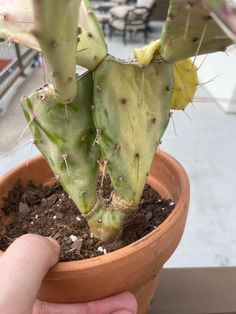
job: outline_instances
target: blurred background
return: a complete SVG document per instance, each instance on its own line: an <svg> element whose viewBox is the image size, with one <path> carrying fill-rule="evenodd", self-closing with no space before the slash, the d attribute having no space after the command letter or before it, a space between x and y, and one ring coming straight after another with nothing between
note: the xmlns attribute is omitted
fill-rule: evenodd
<svg viewBox="0 0 236 314"><path fill-rule="evenodd" d="M188 220L183 239L177 251L167 263L166 267L236 266L236 94L236 51L234 47L230 47L227 52L198 57L196 61L200 83L196 94L192 102L185 111L174 112L170 121L169 126L163 138L161 148L173 156L182 163L189 175L191 184L191 201ZM18 163L38 154L37 150L32 144L32 138L21 111L20 104L21 97L42 86L49 81L46 67L42 58L37 52L27 48L9 43L2 40L0 46L0 176ZM168 1L164 0L153 1L149 0L140 0L136 2L128 2L124 0L112 0L91 2L106 37L109 53L123 59L132 59L134 48L142 47L145 43L159 38L167 12ZM138 3L145 8L141 15L135 11ZM131 22L134 13L136 20ZM83 69L77 69L81 74Z"/></svg>

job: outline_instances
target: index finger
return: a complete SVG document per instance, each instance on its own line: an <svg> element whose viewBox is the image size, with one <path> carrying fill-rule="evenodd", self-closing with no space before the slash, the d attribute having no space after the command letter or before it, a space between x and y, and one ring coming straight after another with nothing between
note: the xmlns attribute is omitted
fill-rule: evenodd
<svg viewBox="0 0 236 314"><path fill-rule="evenodd" d="M59 245L55 240L32 234L27 234L17 239L13 243L0 258L0 270L1 268L0 283L1 290L0 297L0 313L23 313L25 314L32 313L32 308L42 281L49 269L51 267L58 261L59 251L60 250Z"/></svg>

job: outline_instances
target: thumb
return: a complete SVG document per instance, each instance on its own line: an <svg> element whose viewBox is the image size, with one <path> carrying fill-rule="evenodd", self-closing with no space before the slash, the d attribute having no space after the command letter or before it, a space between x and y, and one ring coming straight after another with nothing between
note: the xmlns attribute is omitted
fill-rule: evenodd
<svg viewBox="0 0 236 314"><path fill-rule="evenodd" d="M0 296L0 313L4 313L6 314L11 313L28 314L32 313L32 308L42 281L48 271L58 260L60 248L58 243L53 239L31 234L27 234L22 236L16 240L11 245L0 258L0 267L1 271L0 282L1 291Z"/></svg>

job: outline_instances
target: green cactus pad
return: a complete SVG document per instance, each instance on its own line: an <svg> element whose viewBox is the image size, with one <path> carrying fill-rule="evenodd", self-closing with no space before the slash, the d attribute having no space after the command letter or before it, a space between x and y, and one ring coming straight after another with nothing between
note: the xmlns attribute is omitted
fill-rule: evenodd
<svg viewBox="0 0 236 314"><path fill-rule="evenodd" d="M227 36L230 38L236 43L236 3L232 1L228 0L203 0L203 2L205 6L211 13L212 18L214 19L216 23L220 26Z"/></svg>
<svg viewBox="0 0 236 314"><path fill-rule="evenodd" d="M215 22L210 15L210 11L205 8L199 0L171 0L168 15L162 32L160 54L164 60L171 63L197 55L215 52L218 51L224 51L232 42L225 34Z"/></svg>
<svg viewBox="0 0 236 314"><path fill-rule="evenodd" d="M94 76L94 108L93 115L98 134L98 139L104 160L107 160L107 167L113 186L115 193L113 200L115 208L119 207L121 211L126 208L132 211L139 201L146 181L146 177L151 165L154 154L169 120L169 115L173 77L172 66L164 62L155 62L146 67L141 66L136 63L127 63L113 59L112 57L108 57L99 66L96 70Z"/></svg>
<svg viewBox="0 0 236 314"><path fill-rule="evenodd" d="M77 50L76 54L77 64L82 66L90 70L92 70L104 59L107 54L107 47L105 42L104 37L99 24L88 0L82 0L80 8L79 17L79 25Z"/></svg>
<svg viewBox="0 0 236 314"><path fill-rule="evenodd" d="M88 73L78 79L78 92L73 102L67 105L60 104L55 100L54 91L51 85L43 87L29 96L23 98L23 110L32 131L35 143L48 162L53 172L60 182L65 190L70 196L82 213L86 213L91 210L96 203L96 191L98 176L98 166L97 161L100 157L99 146L93 145L96 135L96 131L92 119L91 109L92 99L92 74Z"/></svg>
<svg viewBox="0 0 236 314"><path fill-rule="evenodd" d="M75 98L77 86L76 79L76 48L77 30L80 1L76 0L49 0L33 0L34 22L34 27L33 32L40 45L50 70L55 92L55 96L58 101L65 104L69 103Z"/></svg>

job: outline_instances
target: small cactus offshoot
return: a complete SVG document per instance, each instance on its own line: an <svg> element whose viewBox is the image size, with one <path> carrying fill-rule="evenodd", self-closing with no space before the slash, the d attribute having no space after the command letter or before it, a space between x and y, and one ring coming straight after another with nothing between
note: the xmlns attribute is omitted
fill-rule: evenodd
<svg viewBox="0 0 236 314"><path fill-rule="evenodd" d="M136 212L151 164L154 155L169 121L170 111L174 109L183 110L192 100L198 84L197 71L195 60L197 55L224 50L236 40L236 7L230 0L171 0L168 15L160 38L141 49L135 49L134 60L130 61L119 60L107 54L107 49L104 37L88 0L32 0L0 0L0 37L34 48L42 52L50 71L52 83L24 97L22 103L23 111L33 134L34 142L42 153L57 178L87 220L93 235L103 240L109 240L118 236L126 217ZM108 200L104 200L99 192L102 187L103 177L106 173L110 177L113 189L111 196ZM84 67L89 70L80 77L76 73L76 64ZM99 182L99 171L102 178Z"/></svg>

